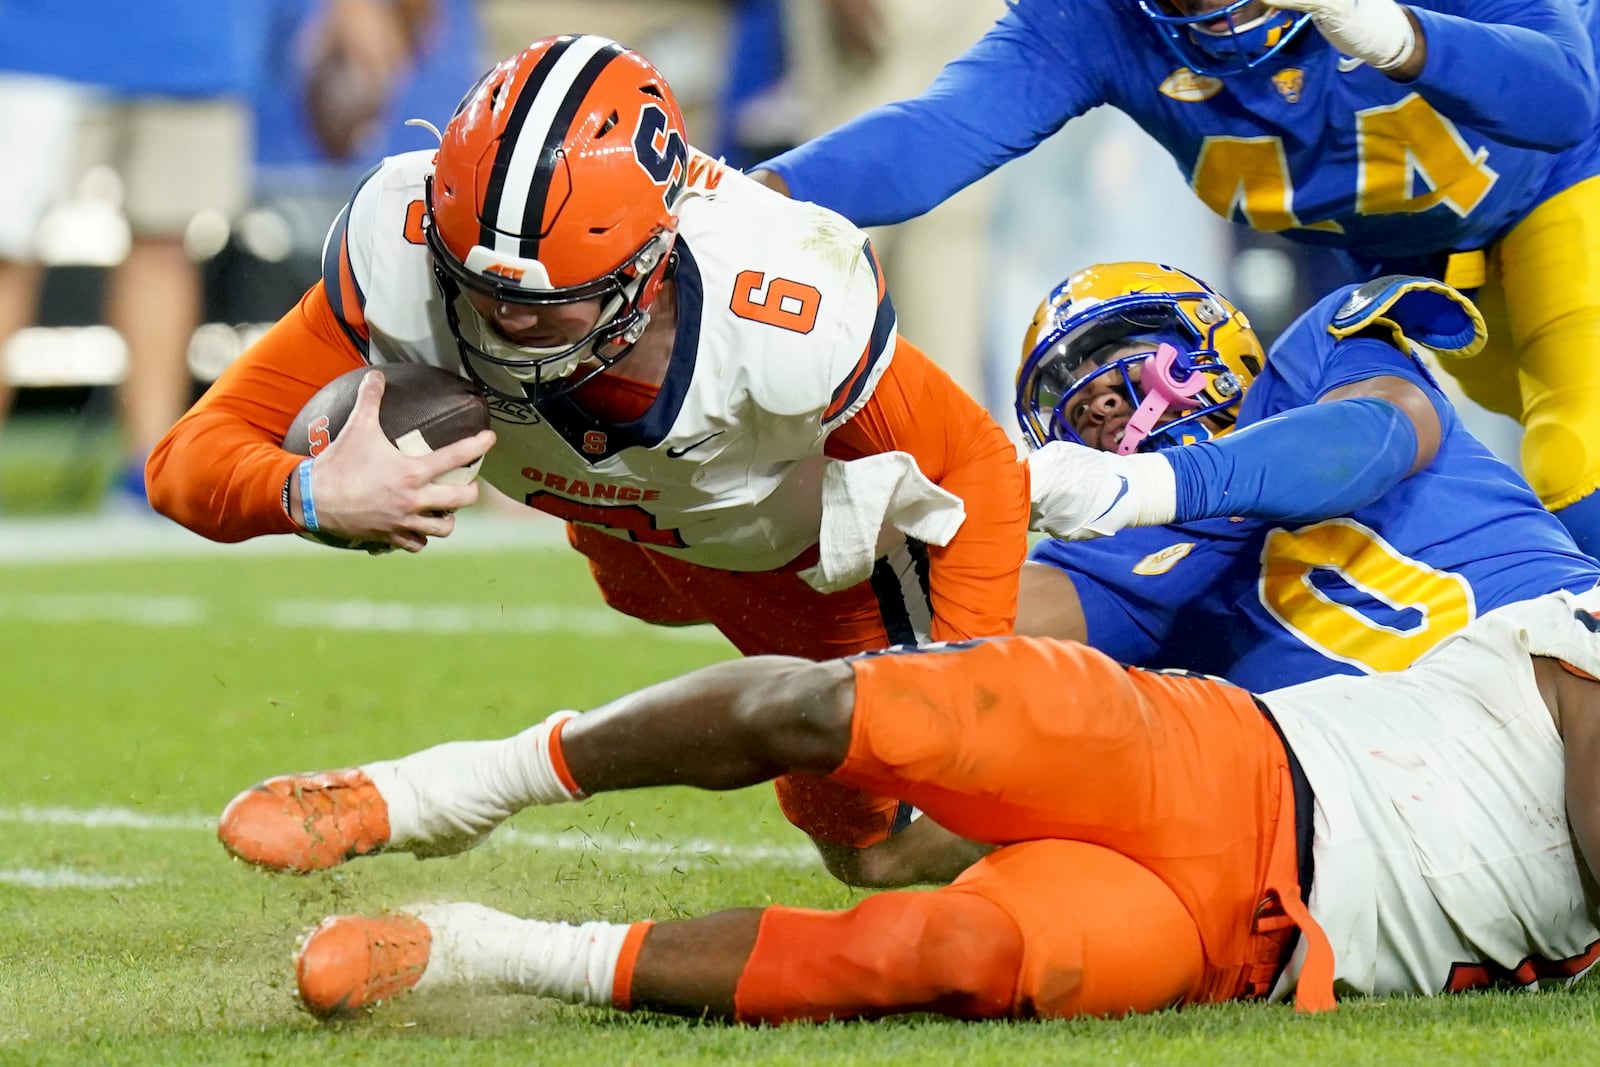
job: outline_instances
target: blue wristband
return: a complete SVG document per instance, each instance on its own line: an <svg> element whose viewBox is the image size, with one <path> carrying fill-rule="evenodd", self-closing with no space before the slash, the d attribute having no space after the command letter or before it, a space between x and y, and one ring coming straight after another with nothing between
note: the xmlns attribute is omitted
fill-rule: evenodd
<svg viewBox="0 0 1600 1067"><path fill-rule="evenodd" d="M311 532L319 532L319 525L311 487L311 475L313 459L307 457L299 464L298 473L304 530Z"/></svg>

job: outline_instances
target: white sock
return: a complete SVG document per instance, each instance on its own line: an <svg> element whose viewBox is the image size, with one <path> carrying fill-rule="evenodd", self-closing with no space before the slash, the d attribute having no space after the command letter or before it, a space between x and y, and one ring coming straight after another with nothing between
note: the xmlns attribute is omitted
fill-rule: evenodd
<svg viewBox="0 0 1600 1067"><path fill-rule="evenodd" d="M551 736L557 724L577 714L565 710L510 738L494 741L450 742L395 760L363 765L360 769L372 780L386 804L390 830L390 848L427 856L445 855L471 848L508 817L527 806L565 802L578 798L562 782L551 757Z"/></svg>
<svg viewBox="0 0 1600 1067"><path fill-rule="evenodd" d="M632 925L594 922L577 925L518 918L474 903L443 903L407 908L425 923L433 936L428 966L415 988L422 990L466 985L529 993L574 1003L610 1007L613 1003L613 981L624 941Z"/></svg>

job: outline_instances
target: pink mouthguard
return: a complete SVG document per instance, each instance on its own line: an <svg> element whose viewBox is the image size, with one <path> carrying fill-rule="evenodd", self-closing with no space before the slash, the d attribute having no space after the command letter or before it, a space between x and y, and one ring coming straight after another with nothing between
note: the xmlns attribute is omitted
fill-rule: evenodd
<svg viewBox="0 0 1600 1067"><path fill-rule="evenodd" d="M1141 405L1128 422L1116 451L1121 455L1132 454L1155 427L1162 416L1174 405L1191 406L1187 403L1200 393L1207 383L1204 375L1191 372L1182 382L1173 376L1178 354L1171 344L1161 343L1154 354L1145 361L1139 385L1145 396Z"/></svg>

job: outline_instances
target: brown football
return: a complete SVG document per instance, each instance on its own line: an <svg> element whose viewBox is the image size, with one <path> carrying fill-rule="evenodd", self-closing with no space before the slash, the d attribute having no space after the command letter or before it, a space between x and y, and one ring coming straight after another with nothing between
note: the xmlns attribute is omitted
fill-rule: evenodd
<svg viewBox="0 0 1600 1067"><path fill-rule="evenodd" d="M489 428L490 416L487 394L470 381L428 364L397 363L356 369L343 374L323 386L297 414L283 440L284 449L303 456L316 456L334 440L347 422L364 375L377 368L385 375L385 389L379 409L379 423L387 438L408 455L423 455ZM309 539L336 547L369 550L386 547L348 541L331 534L305 532ZM476 475L477 463L445 474L438 481L454 483L468 482Z"/></svg>

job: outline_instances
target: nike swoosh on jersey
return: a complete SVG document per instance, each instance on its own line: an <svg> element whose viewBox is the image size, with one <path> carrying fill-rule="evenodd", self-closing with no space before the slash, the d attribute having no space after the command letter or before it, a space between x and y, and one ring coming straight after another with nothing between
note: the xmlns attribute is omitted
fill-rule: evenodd
<svg viewBox="0 0 1600 1067"><path fill-rule="evenodd" d="M1126 496L1129 490L1129 485L1126 476L1117 476L1120 484L1118 492L1111 502L1102 512L1089 521L1093 522L1103 518Z"/></svg>
<svg viewBox="0 0 1600 1067"><path fill-rule="evenodd" d="M1363 65L1365 61L1359 58L1341 56L1337 61L1337 70L1342 73L1353 71Z"/></svg>
<svg viewBox="0 0 1600 1067"><path fill-rule="evenodd" d="M667 458L679 458L724 433L726 431L717 431L688 445L680 447L669 447L666 451Z"/></svg>

